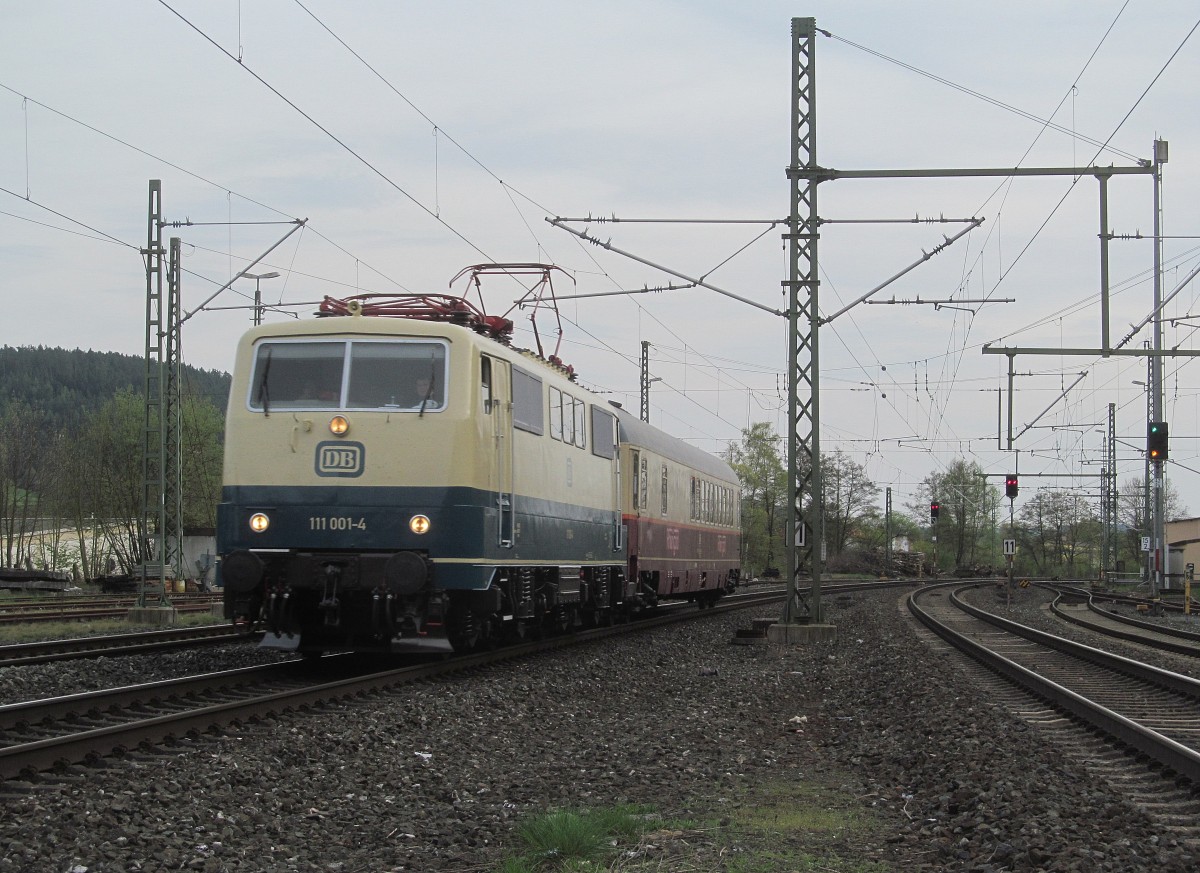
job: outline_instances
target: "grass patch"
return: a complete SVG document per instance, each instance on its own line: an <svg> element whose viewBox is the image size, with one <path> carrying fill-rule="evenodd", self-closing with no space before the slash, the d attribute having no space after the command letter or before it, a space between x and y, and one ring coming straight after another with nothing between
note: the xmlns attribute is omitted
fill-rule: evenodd
<svg viewBox="0 0 1200 873"><path fill-rule="evenodd" d="M575 812L557 811L530 818L518 829L519 853L505 860L495 873L662 873L666 871L708 871L726 873L887 873L889 865L855 856L864 843L881 843L870 839L878 826L873 815L844 794L805 783L783 783L758 788L724 818L707 821L666 821L646 808L622 807Z"/></svg>
<svg viewBox="0 0 1200 873"><path fill-rule="evenodd" d="M811 873L884 873L889 867L878 862L841 857L839 847L860 846L878 827L877 821L855 801L839 792L809 783L775 783L763 788L730 815L728 842L742 844L746 850L735 857L723 869L731 873Z"/></svg>
<svg viewBox="0 0 1200 873"><path fill-rule="evenodd" d="M8 625L0 625L0 645L76 638L169 629L161 625L137 624L121 619L100 619L88 621L52 622ZM207 613L188 613L177 615L172 628L185 628L227 623L227 619Z"/></svg>
<svg viewBox="0 0 1200 873"><path fill-rule="evenodd" d="M761 797L756 798L754 808L738 810L733 820L744 829L760 832L801 833L831 836L852 834L870 827L859 809L834 792L806 783L792 784L777 784L766 789Z"/></svg>
<svg viewBox="0 0 1200 873"><path fill-rule="evenodd" d="M578 811L555 811L530 818L521 825L517 835L522 848L521 855L506 859L499 873L536 873L540 871L562 871L566 873L598 873L612 869L608 863L619 853L621 844L634 841L645 832L659 826L658 822L652 821L645 807L618 806L612 808Z"/></svg>

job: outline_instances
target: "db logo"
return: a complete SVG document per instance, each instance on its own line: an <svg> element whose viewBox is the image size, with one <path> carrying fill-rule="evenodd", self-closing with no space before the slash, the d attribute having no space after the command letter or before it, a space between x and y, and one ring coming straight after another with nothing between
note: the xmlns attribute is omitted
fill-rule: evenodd
<svg viewBox="0 0 1200 873"><path fill-rule="evenodd" d="M666 547L669 552L676 553L680 550L680 533L678 529L670 528L666 528Z"/></svg>
<svg viewBox="0 0 1200 873"><path fill-rule="evenodd" d="M338 477L349 478L361 476L365 467L365 447L359 442L338 442L327 441L318 444L316 448L315 465L316 475L323 477Z"/></svg>

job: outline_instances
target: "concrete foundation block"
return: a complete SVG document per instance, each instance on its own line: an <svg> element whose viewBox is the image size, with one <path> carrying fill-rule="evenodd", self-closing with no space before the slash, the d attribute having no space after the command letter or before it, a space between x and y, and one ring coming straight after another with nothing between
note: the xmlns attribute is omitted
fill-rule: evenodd
<svg viewBox="0 0 1200 873"><path fill-rule="evenodd" d="M777 644L792 645L800 645L816 643L833 642L837 639L836 626L825 624L775 623L766 629L766 635L768 642Z"/></svg>
<svg viewBox="0 0 1200 873"><path fill-rule="evenodd" d="M159 626L171 626L176 623L177 611L174 607L166 606L156 606L154 607L132 607L125 618L131 623Z"/></svg>

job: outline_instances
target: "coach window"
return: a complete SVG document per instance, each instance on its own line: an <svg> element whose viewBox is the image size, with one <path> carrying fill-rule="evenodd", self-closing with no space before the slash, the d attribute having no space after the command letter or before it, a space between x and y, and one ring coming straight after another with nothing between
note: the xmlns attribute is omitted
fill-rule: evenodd
<svg viewBox="0 0 1200 873"><path fill-rule="evenodd" d="M639 477L640 481L640 504L645 510L649 510L648 503L648 459L642 457Z"/></svg>
<svg viewBox="0 0 1200 873"><path fill-rule="evenodd" d="M640 457L640 452L636 451L632 451L632 465L633 469L632 484L632 507L636 512L641 506L639 499L639 481L642 477L639 475Z"/></svg>
<svg viewBox="0 0 1200 873"><path fill-rule="evenodd" d="M661 469L661 514L665 516L668 512L668 466L664 463Z"/></svg>

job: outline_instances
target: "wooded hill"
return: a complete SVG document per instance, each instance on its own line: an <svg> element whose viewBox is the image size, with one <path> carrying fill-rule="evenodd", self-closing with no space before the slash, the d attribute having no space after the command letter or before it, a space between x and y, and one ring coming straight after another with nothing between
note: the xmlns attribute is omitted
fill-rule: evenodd
<svg viewBox="0 0 1200 873"><path fill-rule="evenodd" d="M0 346L0 420L10 405L24 403L46 415L50 426L58 433L73 433L93 413L120 391L124 390L139 395L144 391L145 367L143 357L110 352L61 348ZM185 365L182 377L181 392L184 396L206 399L223 414L230 387L230 375L219 371L198 369Z"/></svg>

